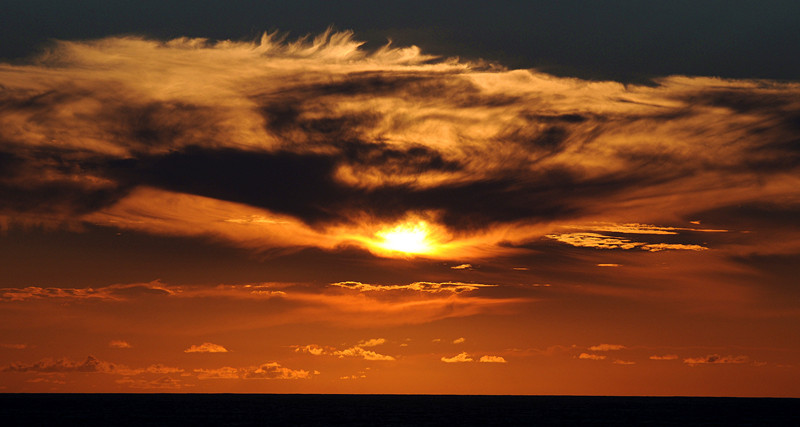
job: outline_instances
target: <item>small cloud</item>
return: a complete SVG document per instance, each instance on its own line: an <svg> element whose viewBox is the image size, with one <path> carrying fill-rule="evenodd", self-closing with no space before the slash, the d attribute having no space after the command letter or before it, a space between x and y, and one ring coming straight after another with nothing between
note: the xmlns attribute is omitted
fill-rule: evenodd
<svg viewBox="0 0 800 427"><path fill-rule="evenodd" d="M460 337L452 341L453 344L458 344L463 343L467 340L463 337Z"/></svg>
<svg viewBox="0 0 800 427"><path fill-rule="evenodd" d="M513 267L513 270L522 271L529 271L529 268L527 267Z"/></svg>
<svg viewBox="0 0 800 427"><path fill-rule="evenodd" d="M691 366L706 364L743 364L749 362L750 360L748 356L741 355L737 356L722 356L718 354L707 355L707 356L692 358L685 358L682 362Z"/></svg>
<svg viewBox="0 0 800 427"><path fill-rule="evenodd" d="M200 345L194 345L183 351L186 353L225 353L230 351L224 347L220 345L207 342Z"/></svg>
<svg viewBox="0 0 800 427"><path fill-rule="evenodd" d="M436 338L431 341L434 343L438 343L442 341L442 339L440 338Z"/></svg>
<svg viewBox="0 0 800 427"><path fill-rule="evenodd" d="M613 361L614 364L623 365L632 365L636 364L636 362L617 359Z"/></svg>
<svg viewBox="0 0 800 427"><path fill-rule="evenodd" d="M239 379L239 370L236 368L226 366L221 368L211 369L194 369L195 374L196 372L198 380L215 379Z"/></svg>
<svg viewBox="0 0 800 427"><path fill-rule="evenodd" d="M619 267L620 265L621 264L611 263L599 263L601 264L596 264L596 266L601 267Z"/></svg>
<svg viewBox="0 0 800 427"><path fill-rule="evenodd" d="M472 270L473 268L474 267L470 264L461 264L459 265L450 267L451 269L456 270Z"/></svg>
<svg viewBox="0 0 800 427"><path fill-rule="evenodd" d="M375 339L371 339L364 341L359 342L358 346L363 347L372 347L384 344L387 341L383 338L373 338Z"/></svg>
<svg viewBox="0 0 800 427"><path fill-rule="evenodd" d="M678 355L670 354L666 354L668 355L653 355L648 358L651 360L676 360L679 358Z"/></svg>
<svg viewBox="0 0 800 427"><path fill-rule="evenodd" d="M311 345L299 346L293 346L295 352L302 352L311 354L317 356L324 354L326 352L324 348L318 345L310 344Z"/></svg>
<svg viewBox="0 0 800 427"><path fill-rule="evenodd" d="M614 351L623 349L627 348L623 345L613 344L598 344L600 345L596 345L589 347L589 350L594 351Z"/></svg>
<svg viewBox="0 0 800 427"><path fill-rule="evenodd" d="M113 340L109 342L109 347L114 348L121 349L125 349L132 348L132 346L127 342L123 340Z"/></svg>
<svg viewBox="0 0 800 427"><path fill-rule="evenodd" d="M241 370L244 372L239 376L244 379L274 379L283 380L306 379L311 378L311 372L304 370L294 370L282 366L276 362L270 362L256 367L248 368Z"/></svg>
<svg viewBox="0 0 800 427"><path fill-rule="evenodd" d="M24 349L28 347L27 344L0 344L0 348L12 349L19 350Z"/></svg>
<svg viewBox="0 0 800 427"><path fill-rule="evenodd" d="M688 221L692 224L696 225L700 225L701 223L701 221L697 220L693 221Z"/></svg>
<svg viewBox="0 0 800 427"><path fill-rule="evenodd" d="M484 355L479 360L479 362L488 363L507 363L507 362L504 358L500 356Z"/></svg>
<svg viewBox="0 0 800 427"><path fill-rule="evenodd" d="M578 357L579 359L590 360L602 360L606 359L606 355L600 355L584 353L581 353Z"/></svg>
<svg viewBox="0 0 800 427"><path fill-rule="evenodd" d="M387 355L380 354L376 352L370 350L366 350L359 346L356 346L342 350L333 352L333 355L340 357L338 358L349 357L360 357L366 360L373 361L392 361L396 360L394 357Z"/></svg>
<svg viewBox="0 0 800 427"><path fill-rule="evenodd" d="M447 363L473 362L473 359L465 352L463 352L450 358L444 357L441 358L441 361Z"/></svg>

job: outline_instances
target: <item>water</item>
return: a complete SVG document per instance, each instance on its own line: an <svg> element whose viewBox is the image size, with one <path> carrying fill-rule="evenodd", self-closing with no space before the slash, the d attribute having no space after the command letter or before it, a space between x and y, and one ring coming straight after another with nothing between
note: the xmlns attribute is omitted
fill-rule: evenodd
<svg viewBox="0 0 800 427"><path fill-rule="evenodd" d="M250 394L0 394L0 424L7 426L58 426L65 425L88 426L179 426L251 426L484 426L501 425L516 426L800 426L800 399L746 398L638 397L522 396L362 395L272 395Z"/></svg>

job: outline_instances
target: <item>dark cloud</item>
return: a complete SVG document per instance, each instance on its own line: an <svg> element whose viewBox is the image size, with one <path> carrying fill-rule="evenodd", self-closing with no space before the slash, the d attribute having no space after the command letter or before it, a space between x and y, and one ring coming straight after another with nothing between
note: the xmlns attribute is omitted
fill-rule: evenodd
<svg viewBox="0 0 800 427"><path fill-rule="evenodd" d="M625 205L629 216L685 215L726 203L758 203L794 191L785 175L800 166L797 134L800 112L796 86L784 83L675 77L648 87L566 79L525 71L487 70L452 61L436 61L412 48L362 52L349 33L326 33L312 41L286 44L267 34L260 43L217 44L189 39L161 42L130 38L60 44L38 64L0 68L8 83L0 93L0 213L13 216L48 214L65 219L105 211L143 187L237 203L289 216L317 229L371 222L393 222L415 213L445 226L453 235L468 234L497 225L567 221L620 210ZM712 190L713 197L697 195Z"/></svg>

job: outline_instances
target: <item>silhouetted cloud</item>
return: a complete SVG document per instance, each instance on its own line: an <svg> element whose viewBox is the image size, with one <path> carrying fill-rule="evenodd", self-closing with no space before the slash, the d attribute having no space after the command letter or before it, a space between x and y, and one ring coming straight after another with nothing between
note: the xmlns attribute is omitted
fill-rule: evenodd
<svg viewBox="0 0 800 427"><path fill-rule="evenodd" d="M314 246L330 250L353 244L388 257L374 246L376 232L413 218L425 219L436 233L436 250L426 255L466 259L500 253L545 236L582 247L635 248L650 251L707 249L705 244L679 241L642 241L622 238L612 233L662 235L698 232L668 224L675 219L730 206L767 203L796 194L800 153L797 147L800 89L794 83L681 77L660 78L653 87L555 77L533 71L496 69L424 55L415 47L363 51L350 33L328 32L315 38L288 43L271 33L254 43L181 38L165 42L132 37L56 42L49 52L23 65L0 64L0 224L95 224L154 233L212 238L248 248L288 248ZM553 227L601 217L631 221L584 232L553 233Z"/></svg>

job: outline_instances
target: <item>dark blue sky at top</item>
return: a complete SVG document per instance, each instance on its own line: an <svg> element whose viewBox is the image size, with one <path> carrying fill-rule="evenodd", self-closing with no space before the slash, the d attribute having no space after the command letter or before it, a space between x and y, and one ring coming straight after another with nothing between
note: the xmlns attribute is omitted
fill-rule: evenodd
<svg viewBox="0 0 800 427"><path fill-rule="evenodd" d="M0 0L0 59L12 60L31 55L52 39L81 39L123 34L137 34L161 38L185 36L219 39L254 39L264 30L288 32L291 38L322 31L331 24L338 29L351 29L372 48L392 38L397 45L417 44L427 52L443 55L487 59L514 68L536 68L557 74L601 79L636 80L662 75L676 74L800 80L800 3L796 0L684 0L652 1L636 0L582 1L572 0L479 2L466 0L346 1L310 0L281 1L139 0Z"/></svg>

